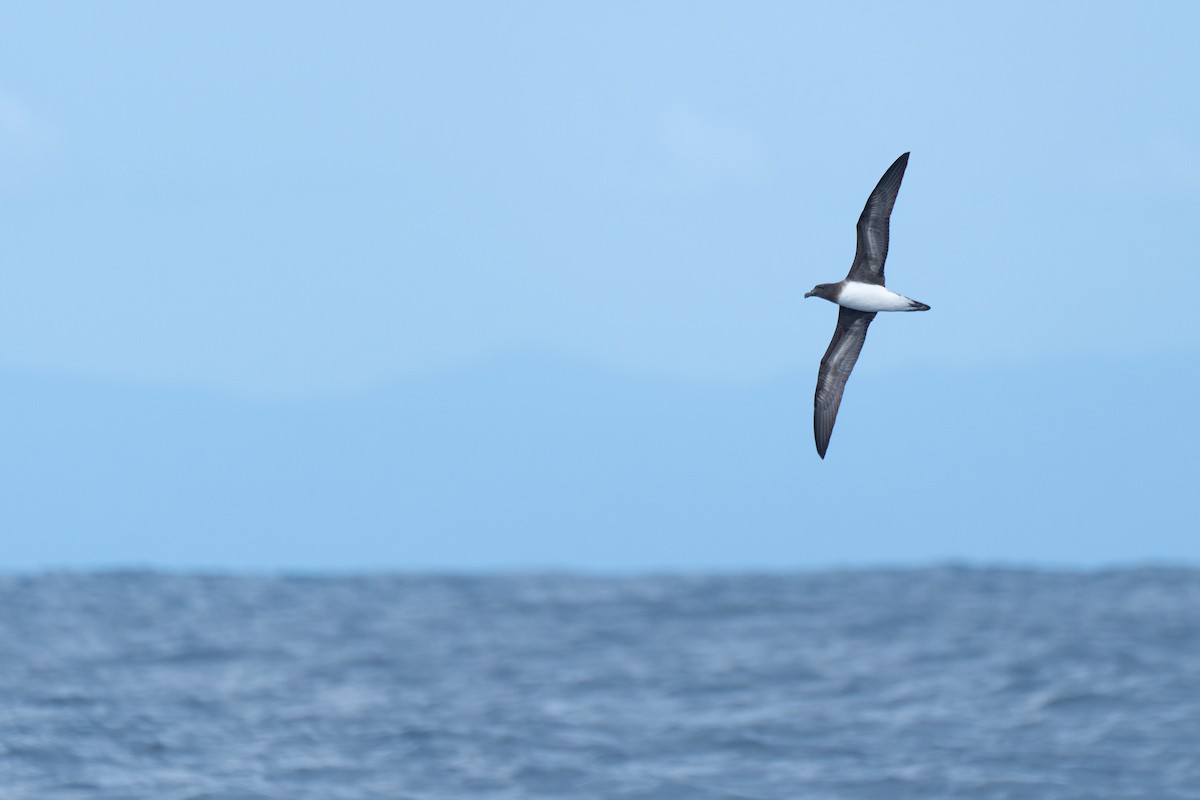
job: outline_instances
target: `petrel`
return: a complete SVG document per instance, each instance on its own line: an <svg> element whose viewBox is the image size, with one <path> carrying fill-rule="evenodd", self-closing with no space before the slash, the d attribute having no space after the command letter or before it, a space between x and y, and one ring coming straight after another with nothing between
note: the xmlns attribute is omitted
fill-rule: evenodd
<svg viewBox="0 0 1200 800"><path fill-rule="evenodd" d="M839 317L833 337L821 362L815 394L814 431L817 451L824 460L846 382L862 349L869 325L879 311L927 311L930 307L885 288L884 265L888 250L889 222L909 157L906 151L888 168L870 195L857 224L857 249L853 263L845 279L837 283L816 285L804 298L816 296L839 305Z"/></svg>

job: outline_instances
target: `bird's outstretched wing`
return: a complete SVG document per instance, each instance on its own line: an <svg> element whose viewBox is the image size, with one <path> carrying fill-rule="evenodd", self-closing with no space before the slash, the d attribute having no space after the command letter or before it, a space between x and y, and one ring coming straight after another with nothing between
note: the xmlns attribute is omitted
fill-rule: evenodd
<svg viewBox="0 0 1200 800"><path fill-rule="evenodd" d="M862 312L843 307L839 311L837 327L827 350L821 362L815 394L814 411L814 432L817 451L823 460L826 453L846 383L863 347L868 327L876 315L874 312Z"/></svg>
<svg viewBox="0 0 1200 800"><path fill-rule="evenodd" d="M888 250L889 232L889 221L909 158L909 153L905 152L886 171L869 197L857 223L857 248L855 258L847 276L848 280L884 285L884 266Z"/></svg>

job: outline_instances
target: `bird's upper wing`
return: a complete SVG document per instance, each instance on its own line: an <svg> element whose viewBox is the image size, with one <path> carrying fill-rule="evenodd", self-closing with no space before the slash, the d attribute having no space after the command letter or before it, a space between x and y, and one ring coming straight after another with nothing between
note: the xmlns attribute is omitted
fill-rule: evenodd
<svg viewBox="0 0 1200 800"><path fill-rule="evenodd" d="M909 153L905 152L886 171L869 197L857 223L857 250L852 266L847 276L848 280L884 285L884 265L888 251L889 231L889 221L909 158Z"/></svg>
<svg viewBox="0 0 1200 800"><path fill-rule="evenodd" d="M821 362L815 394L814 413L814 432L817 451L823 460L827 450L846 382L858 358L864 343L868 327L876 315L874 312L863 312L841 307L835 333Z"/></svg>

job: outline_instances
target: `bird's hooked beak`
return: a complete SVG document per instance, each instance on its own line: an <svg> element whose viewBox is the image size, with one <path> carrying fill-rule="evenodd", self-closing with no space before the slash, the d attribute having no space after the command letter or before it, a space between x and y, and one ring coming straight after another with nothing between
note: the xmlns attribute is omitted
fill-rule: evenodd
<svg viewBox="0 0 1200 800"><path fill-rule="evenodd" d="M811 291L804 293L804 298L807 299L815 294Z"/></svg>

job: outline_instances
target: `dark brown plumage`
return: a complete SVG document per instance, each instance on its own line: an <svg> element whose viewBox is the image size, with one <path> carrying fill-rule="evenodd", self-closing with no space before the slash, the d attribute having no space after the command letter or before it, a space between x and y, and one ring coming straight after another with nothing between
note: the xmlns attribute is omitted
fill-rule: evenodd
<svg viewBox="0 0 1200 800"><path fill-rule="evenodd" d="M839 283L818 285L804 296L815 296L839 304L839 316L834 335L821 361L814 401L814 433L816 448L821 458L825 457L846 384L862 349L868 328L878 311L913 311L928 310L929 306L885 290L884 267L888 251L890 219L910 155L904 152L886 171L870 195L857 223L857 248L853 263L845 279Z"/></svg>

